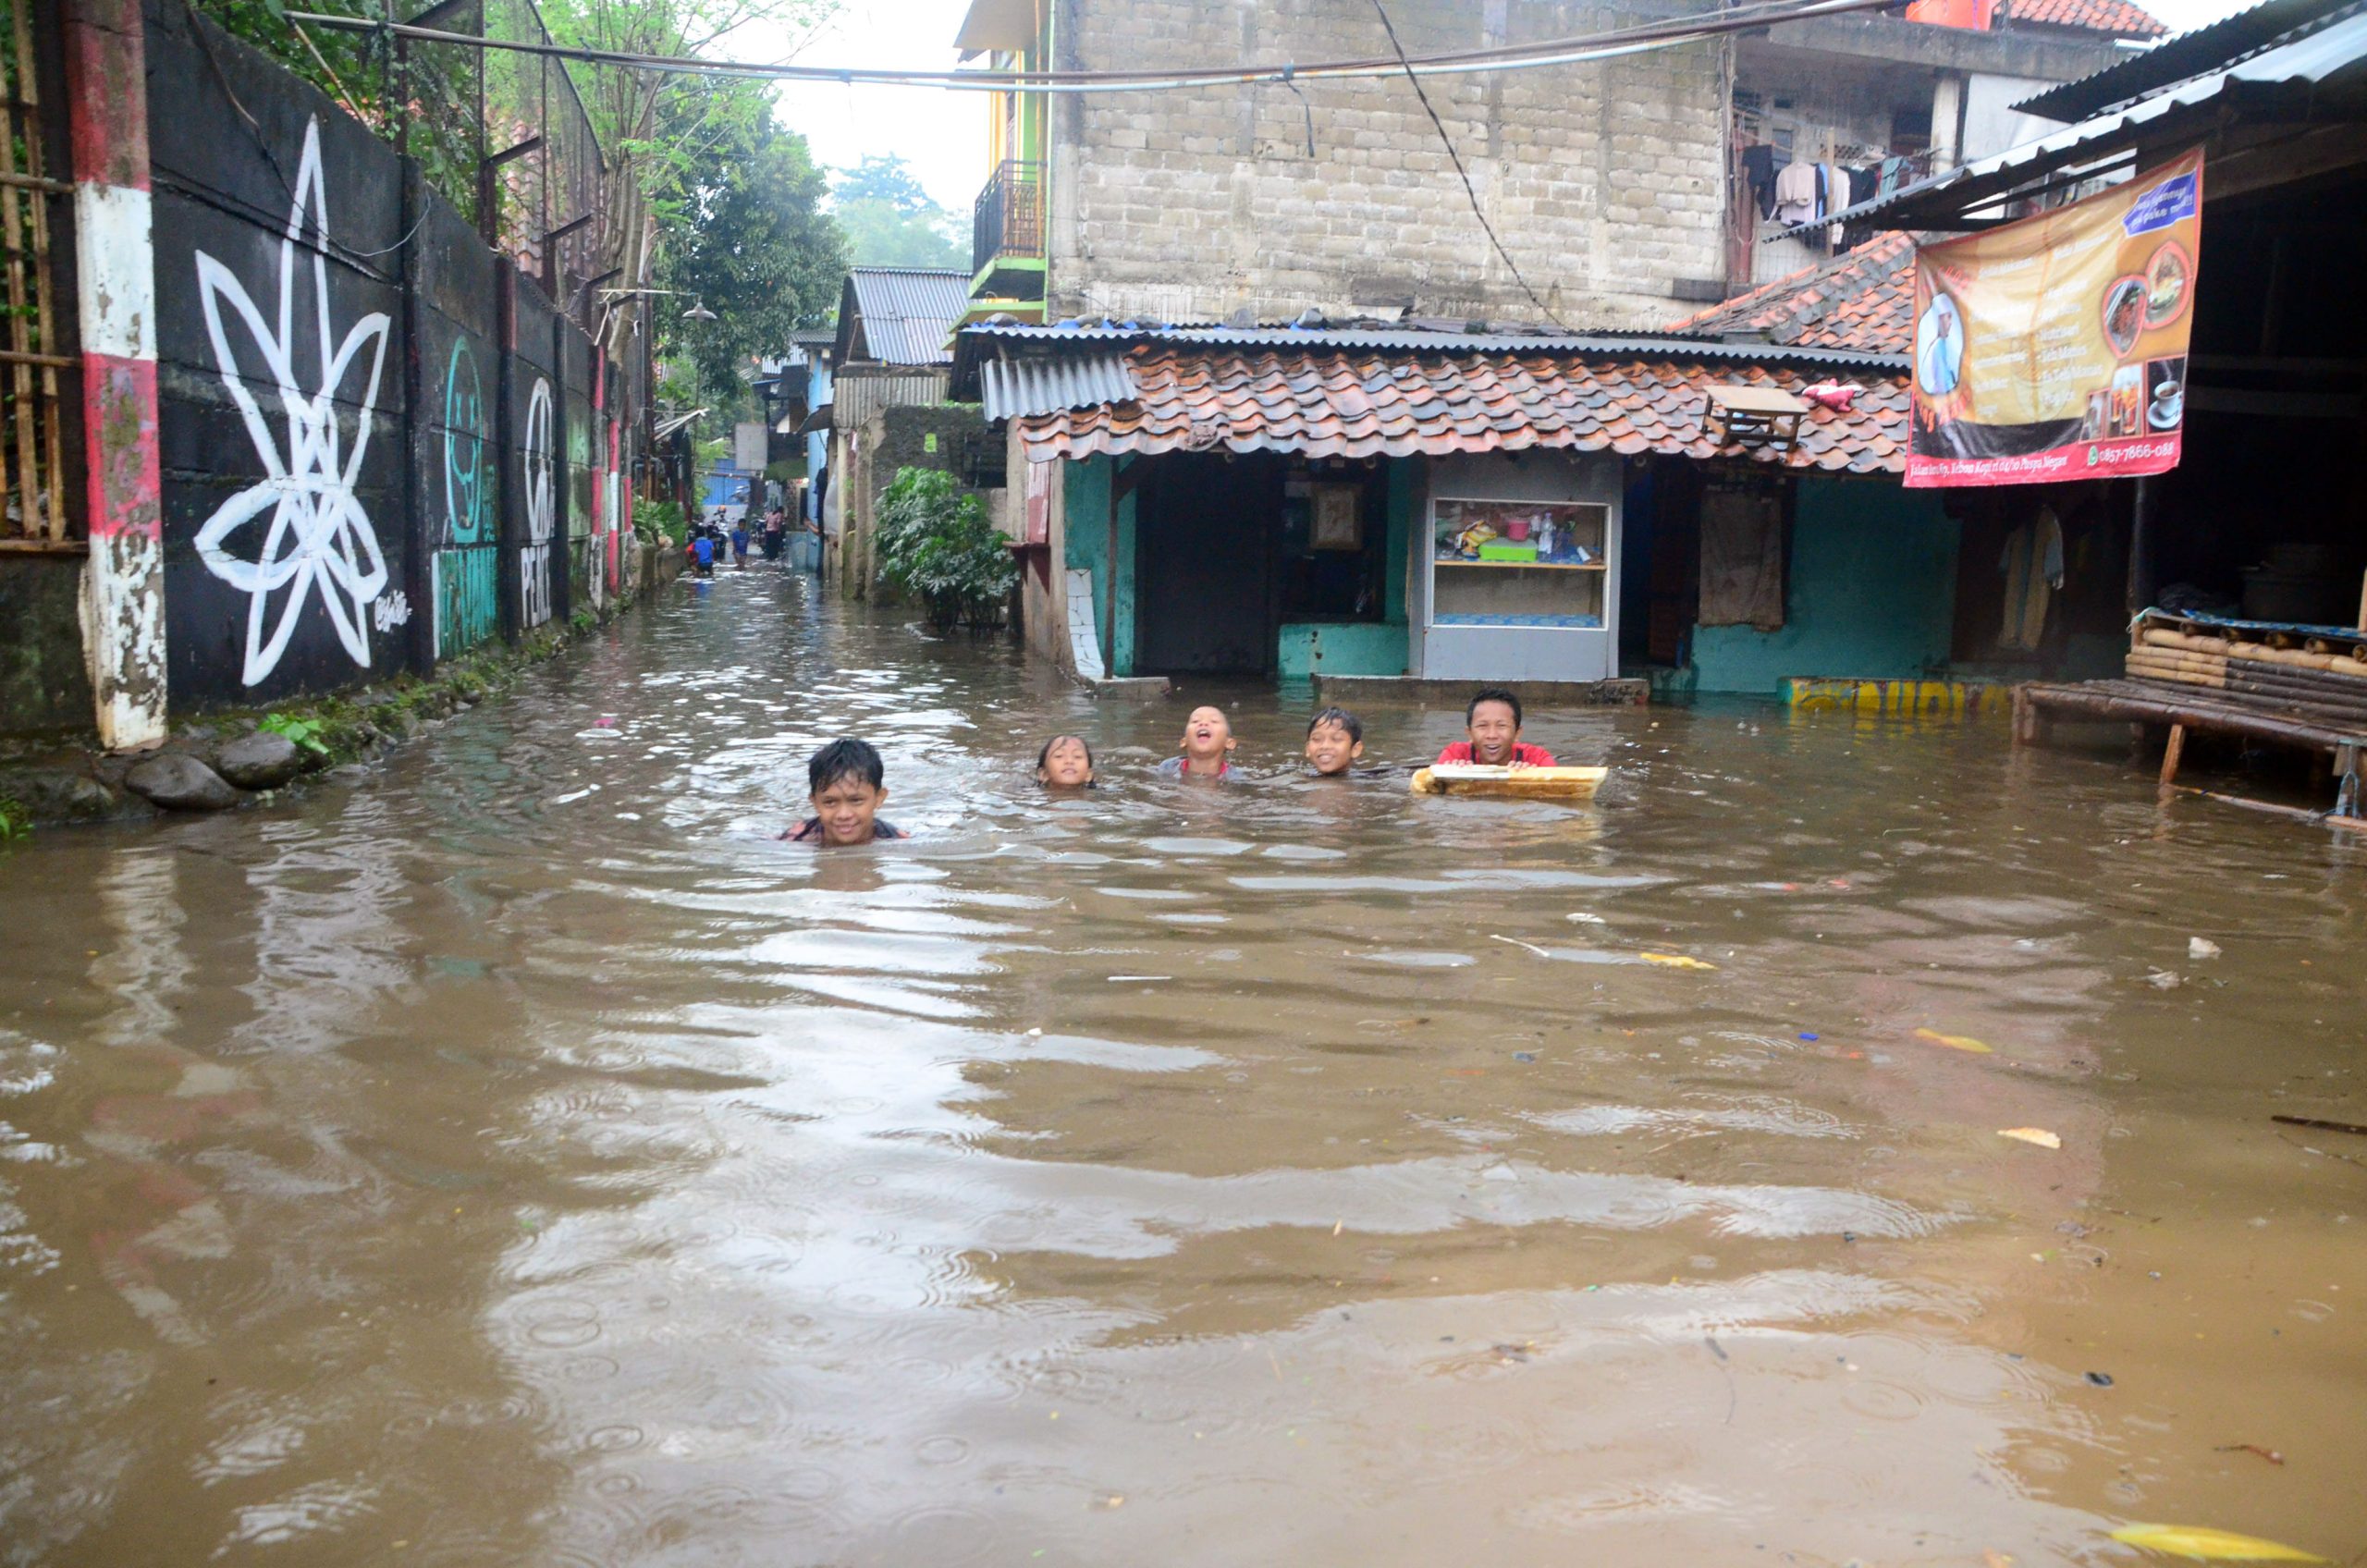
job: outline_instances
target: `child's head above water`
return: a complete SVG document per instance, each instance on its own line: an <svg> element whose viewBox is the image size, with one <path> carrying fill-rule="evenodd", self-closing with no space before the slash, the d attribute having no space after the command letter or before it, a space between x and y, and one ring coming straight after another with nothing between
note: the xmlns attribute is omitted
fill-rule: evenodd
<svg viewBox="0 0 2367 1568"><path fill-rule="evenodd" d="M1195 707L1189 716L1180 742L1180 750L1189 764L1212 770L1224 762L1225 756L1236 744L1224 712L1212 704Z"/></svg>
<svg viewBox="0 0 2367 1568"><path fill-rule="evenodd" d="M1522 727L1523 714L1519 696L1507 689L1490 688L1479 690L1470 700L1466 708L1466 730L1474 763L1502 766L1512 761Z"/></svg>
<svg viewBox="0 0 2367 1568"><path fill-rule="evenodd" d="M889 795L884 787L884 766L878 751L861 740L843 738L826 744L811 755L808 766L810 796L821 844L840 845L869 842L876 837L876 815Z"/></svg>
<svg viewBox="0 0 2367 1568"><path fill-rule="evenodd" d="M1363 753L1360 720L1351 712L1336 705L1324 707L1313 716L1308 728L1305 754L1317 774L1327 776L1345 775Z"/></svg>
<svg viewBox="0 0 2367 1568"><path fill-rule="evenodd" d="M1089 745L1081 736L1061 733L1048 740L1039 753L1036 774L1039 784L1055 789L1079 789L1091 787L1095 782L1093 755Z"/></svg>

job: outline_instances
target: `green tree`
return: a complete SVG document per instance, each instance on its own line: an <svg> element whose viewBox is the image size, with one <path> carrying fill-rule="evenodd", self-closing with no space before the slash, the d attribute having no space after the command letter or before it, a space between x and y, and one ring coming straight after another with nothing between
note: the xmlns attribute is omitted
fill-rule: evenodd
<svg viewBox="0 0 2367 1568"><path fill-rule="evenodd" d="M831 214L845 233L851 265L967 269L970 259L967 241L956 216L932 200L898 156L866 155L855 168L834 170Z"/></svg>
<svg viewBox="0 0 2367 1568"><path fill-rule="evenodd" d="M767 117L715 152L697 171L656 262L657 285L694 298L718 318L711 322L677 320L667 329L694 362L701 386L711 391L729 388L753 356L779 351L791 330L822 315L835 303L846 263L842 236L820 206L828 188L802 137L779 129Z"/></svg>

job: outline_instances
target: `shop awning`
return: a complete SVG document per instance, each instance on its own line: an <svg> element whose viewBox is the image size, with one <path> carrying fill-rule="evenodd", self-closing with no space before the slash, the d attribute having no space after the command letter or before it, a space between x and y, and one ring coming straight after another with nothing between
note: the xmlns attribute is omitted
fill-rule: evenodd
<svg viewBox="0 0 2367 1568"><path fill-rule="evenodd" d="M1654 355L1497 352L1445 355L1316 349L1292 353L1220 346L1143 344L1124 356L1134 396L1024 415L1013 421L1030 459L1183 451L1285 451L1312 456L1414 456L1551 448L1746 459L1798 469L1870 473L1900 473L1908 435L1908 390L1903 369L1866 367L1848 378L1862 388L1847 410L1818 406L1801 419L1797 446L1787 451L1713 442L1703 431L1708 386L1741 384L1792 393L1832 375L1830 369L1734 363L1721 346L1700 345L1698 358L1678 342L1663 341Z"/></svg>

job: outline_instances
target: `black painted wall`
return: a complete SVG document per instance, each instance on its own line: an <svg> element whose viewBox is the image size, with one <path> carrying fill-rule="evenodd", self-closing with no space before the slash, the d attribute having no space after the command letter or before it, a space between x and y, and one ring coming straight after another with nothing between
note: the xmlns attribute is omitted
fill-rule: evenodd
<svg viewBox="0 0 2367 1568"><path fill-rule="evenodd" d="M560 539L590 529L591 476L570 472L596 449L590 425L595 358L589 340L377 138L318 92L171 0L147 0L169 698L174 710L267 704L418 670L497 637L518 634L585 601L569 594Z"/></svg>

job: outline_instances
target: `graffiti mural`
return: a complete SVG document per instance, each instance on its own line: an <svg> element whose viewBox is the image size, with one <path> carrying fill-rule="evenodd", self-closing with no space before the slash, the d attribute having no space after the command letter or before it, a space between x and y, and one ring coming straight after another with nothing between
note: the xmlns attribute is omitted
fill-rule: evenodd
<svg viewBox="0 0 2367 1568"><path fill-rule="evenodd" d="M489 435L482 382L467 337L456 336L448 361L445 382L443 448L445 497L449 537L455 545L482 543L485 537L487 485L484 482L484 456Z"/></svg>
<svg viewBox="0 0 2367 1568"><path fill-rule="evenodd" d="M489 545L438 550L433 557L435 600L435 656L441 659L491 639L497 623L497 572L498 551Z"/></svg>
<svg viewBox="0 0 2367 1568"><path fill-rule="evenodd" d="M520 553L521 613L523 625L531 629L551 619L551 557L556 521L555 461L555 398L549 378L537 375L531 393L520 454L526 523L527 542Z"/></svg>
<svg viewBox="0 0 2367 1568"><path fill-rule="evenodd" d="M362 315L338 338L333 330L325 254L329 227L318 116L309 120L278 258L275 313L267 319L236 273L206 251L194 251L202 312L219 376L264 466L264 477L220 504L197 532L196 550L207 570L248 596L242 683L253 687L275 671L316 592L342 647L359 666L369 667L372 605L387 587L388 571L372 521L355 493L372 433L391 323L383 312ZM295 363L300 243L309 253L311 270L305 307L318 331L318 366ZM249 380L275 387L283 425L276 429L248 385ZM350 436L339 412L339 400L358 391Z"/></svg>

